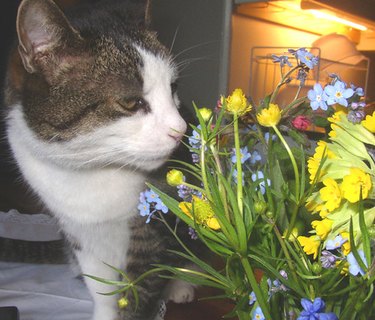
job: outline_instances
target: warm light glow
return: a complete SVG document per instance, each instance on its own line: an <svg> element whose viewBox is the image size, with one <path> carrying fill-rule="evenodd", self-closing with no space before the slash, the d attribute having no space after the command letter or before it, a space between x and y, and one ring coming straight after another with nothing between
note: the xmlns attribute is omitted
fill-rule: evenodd
<svg viewBox="0 0 375 320"><path fill-rule="evenodd" d="M328 20L337 22L354 28L359 30L364 31L368 28L362 25L336 16L319 10L306 10L315 16L317 18L327 19Z"/></svg>

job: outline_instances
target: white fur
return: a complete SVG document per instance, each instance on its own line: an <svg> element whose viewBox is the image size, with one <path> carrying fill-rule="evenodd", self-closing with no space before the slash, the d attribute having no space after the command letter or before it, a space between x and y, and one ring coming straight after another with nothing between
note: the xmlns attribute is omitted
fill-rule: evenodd
<svg viewBox="0 0 375 320"><path fill-rule="evenodd" d="M172 301L175 303L186 303L191 302L193 301L195 294L194 296L195 285L192 284L185 281L180 280L176 279L172 279L169 283L166 290L166 300L168 301Z"/></svg>
<svg viewBox="0 0 375 320"><path fill-rule="evenodd" d="M145 177L143 172L154 169L163 164L176 146L187 126L176 110L176 100L172 97L170 85L175 76L174 71L169 62L137 47L143 59L144 97L150 105L151 112L121 119L111 124L75 138L67 142L46 142L39 139L28 127L22 112L22 105L12 105L8 120L8 136L14 155L25 178L59 220L63 229L82 246L82 250L77 251L77 257L83 273L110 279L116 279L118 274L102 262L124 269L128 242L127 218L137 214L138 195L144 187ZM110 292L113 288L90 279L84 278L95 302L93 320L114 320L116 316L116 296L99 296L96 292Z"/></svg>

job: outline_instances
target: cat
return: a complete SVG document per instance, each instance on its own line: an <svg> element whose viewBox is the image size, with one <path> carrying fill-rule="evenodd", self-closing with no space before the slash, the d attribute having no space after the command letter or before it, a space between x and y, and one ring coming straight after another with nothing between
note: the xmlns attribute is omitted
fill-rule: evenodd
<svg viewBox="0 0 375 320"><path fill-rule="evenodd" d="M139 195L144 188L150 172L162 166L179 144L188 126L178 111L179 102L176 92L177 69L168 51L157 39L156 34L148 30L150 5L146 0L124 0L92 1L80 8L64 12L51 0L23 0L19 8L17 18L18 50L11 55L6 81L5 98L7 109L7 136L14 157L25 180L58 220L64 234L71 244L82 273L108 279L117 279L118 273L105 264L124 270L129 259L127 270L131 278L166 256L159 225L153 230L154 221L148 225L140 218L136 218ZM97 294L118 289L86 277L85 281L94 301L93 320L118 320L117 296L105 296ZM123 319L152 319L161 288L149 287L155 277L141 288L141 302L136 312L132 305L124 310ZM172 292L173 299L179 302L192 300L192 287L177 284L178 292ZM135 256L142 251L151 257L147 264ZM137 248L136 244L140 237L150 246ZM151 240L151 236L160 238Z"/></svg>

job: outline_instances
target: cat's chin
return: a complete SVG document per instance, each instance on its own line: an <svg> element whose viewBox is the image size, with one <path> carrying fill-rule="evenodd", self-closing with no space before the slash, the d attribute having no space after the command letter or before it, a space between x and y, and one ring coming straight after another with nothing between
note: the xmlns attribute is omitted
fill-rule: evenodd
<svg viewBox="0 0 375 320"><path fill-rule="evenodd" d="M140 169L144 171L149 172L159 169L160 167L164 165L169 158L169 156L164 156L166 157L161 157L156 159L148 160L144 160L135 166L137 166L137 169Z"/></svg>

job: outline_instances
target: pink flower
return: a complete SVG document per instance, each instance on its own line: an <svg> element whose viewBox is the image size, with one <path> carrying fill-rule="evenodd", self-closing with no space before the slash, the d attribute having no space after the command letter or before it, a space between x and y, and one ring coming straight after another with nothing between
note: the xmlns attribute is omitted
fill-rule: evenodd
<svg viewBox="0 0 375 320"><path fill-rule="evenodd" d="M292 125L297 129L303 131L307 130L307 128L311 125L311 121L306 116L300 115L298 116L292 120Z"/></svg>

